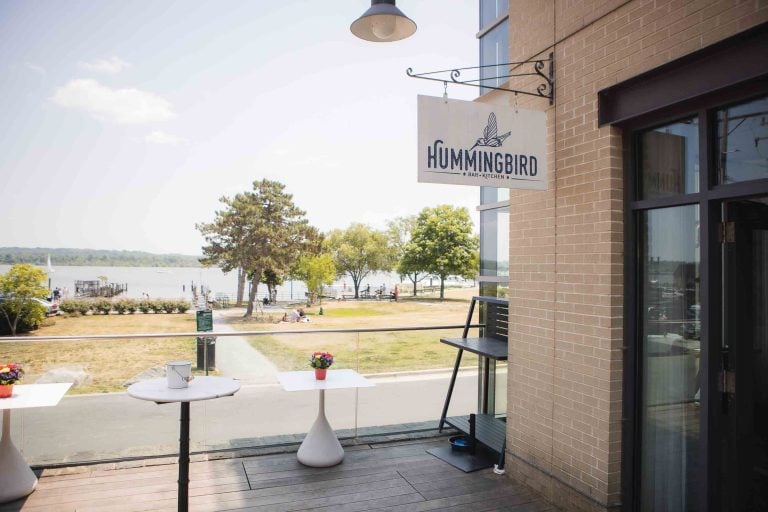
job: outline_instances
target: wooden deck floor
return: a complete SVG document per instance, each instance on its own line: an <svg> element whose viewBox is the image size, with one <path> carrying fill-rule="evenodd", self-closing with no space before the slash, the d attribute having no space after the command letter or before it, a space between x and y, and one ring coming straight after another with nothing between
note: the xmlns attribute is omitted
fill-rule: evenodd
<svg viewBox="0 0 768 512"><path fill-rule="evenodd" d="M467 474L428 454L425 450L447 443L444 439L393 444L361 445L347 448L344 463L330 468L308 468L297 462L295 453L192 462L190 470L190 510L198 512L228 510L346 512L375 510L396 512L423 511L503 511L507 512L556 511L554 507L536 497L506 476L497 476L490 469ZM0 512L17 511L176 511L177 464L143 465L125 468L81 467L43 471L36 491L25 499L0 506Z"/></svg>

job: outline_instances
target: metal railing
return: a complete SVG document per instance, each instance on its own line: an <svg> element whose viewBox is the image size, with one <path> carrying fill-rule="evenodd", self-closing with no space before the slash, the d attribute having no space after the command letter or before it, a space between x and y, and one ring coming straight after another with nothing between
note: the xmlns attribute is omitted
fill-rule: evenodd
<svg viewBox="0 0 768 512"><path fill-rule="evenodd" d="M242 387L236 396L192 403L192 451L197 452L262 448L268 449L299 443L314 419L318 401L314 393L286 393L278 384L274 371L308 369L306 358L308 345L323 349L336 345L346 357L337 360L333 367L354 369L374 381L376 387L359 390L336 390L329 392L326 407L329 420L341 440L371 435L390 436L436 428L449 380L455 350L439 342L440 336L458 336L465 325L453 325L264 331L260 330L165 333L93 334L58 336L23 336L0 338L0 349L14 359L14 348L33 350L41 342L70 343L73 351L83 350L81 343L116 342L150 343L147 339L160 339L165 343L203 336L216 338L216 365L220 373L241 379ZM68 394L57 407L16 410L11 423L14 442L31 464L47 465L96 462L171 455L177 452L178 412L176 407L132 399L124 392ZM465 414L475 410L477 368L470 361L462 370L452 402L452 414ZM236 346L246 354L249 346L257 346L258 360L252 365L237 353L233 356L234 374L226 372L223 355ZM376 358L383 350L395 360L408 357L415 361L415 367L383 367ZM195 361L193 343L187 343L183 358ZM88 370L91 363L84 352L82 365ZM163 366L167 360L158 360L154 366ZM254 365L260 367L251 374L247 371ZM163 347L161 343L152 343L151 348Z"/></svg>

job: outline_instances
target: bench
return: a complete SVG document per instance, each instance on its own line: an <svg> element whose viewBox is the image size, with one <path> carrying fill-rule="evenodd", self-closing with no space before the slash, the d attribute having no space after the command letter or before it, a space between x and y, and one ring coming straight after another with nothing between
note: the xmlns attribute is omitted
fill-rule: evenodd
<svg viewBox="0 0 768 512"><path fill-rule="evenodd" d="M470 451L474 454L475 441L480 443L499 455L496 466L499 471L503 471L506 442L506 423L504 418L496 418L489 409L489 387L491 383L491 371L495 372L495 362L508 360L508 301L494 297L476 296L472 298L462 336L458 338L441 338L440 342L456 347L458 351L454 367L439 424L440 431L446 424L470 436ZM478 381L480 401L478 413L462 416L446 417L464 351L477 354L482 368ZM468 336L473 315L477 304L484 305L481 333L479 337Z"/></svg>

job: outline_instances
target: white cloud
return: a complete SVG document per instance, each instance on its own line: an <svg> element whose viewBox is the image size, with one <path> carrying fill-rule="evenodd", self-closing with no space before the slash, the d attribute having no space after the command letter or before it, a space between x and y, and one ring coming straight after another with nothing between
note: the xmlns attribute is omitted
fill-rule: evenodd
<svg viewBox="0 0 768 512"><path fill-rule="evenodd" d="M123 124L139 124L166 120L174 117L171 105L167 100L153 93L133 88L119 89L113 89L91 79L76 79L57 89L51 99L55 103L63 107L83 110L100 120Z"/></svg>
<svg viewBox="0 0 768 512"><path fill-rule="evenodd" d="M47 74L47 71L42 67L29 62L26 62L24 66L38 74L43 76Z"/></svg>
<svg viewBox="0 0 768 512"><path fill-rule="evenodd" d="M130 64L115 56L113 56L107 59L97 59L89 62L81 61L77 64L82 69L104 73L115 74L130 66Z"/></svg>
<svg viewBox="0 0 768 512"><path fill-rule="evenodd" d="M145 139L146 141L154 144L169 145L176 146L182 144L186 144L188 141L185 139L168 133L161 130L155 130L146 135Z"/></svg>

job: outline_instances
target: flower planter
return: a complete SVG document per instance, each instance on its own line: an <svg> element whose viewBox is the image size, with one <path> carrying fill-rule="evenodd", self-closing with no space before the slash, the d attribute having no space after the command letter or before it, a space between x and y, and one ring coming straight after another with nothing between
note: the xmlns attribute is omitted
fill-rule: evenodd
<svg viewBox="0 0 768 512"><path fill-rule="evenodd" d="M327 373L327 369L315 368L315 376L316 380L325 380L326 378Z"/></svg>
<svg viewBox="0 0 768 512"><path fill-rule="evenodd" d="M4 385L0 385L0 398L8 398L12 396L13 388L14 384L2 384Z"/></svg>

